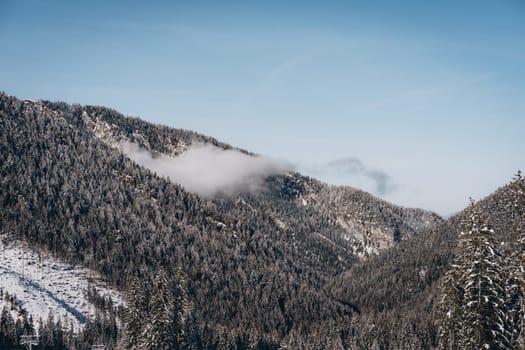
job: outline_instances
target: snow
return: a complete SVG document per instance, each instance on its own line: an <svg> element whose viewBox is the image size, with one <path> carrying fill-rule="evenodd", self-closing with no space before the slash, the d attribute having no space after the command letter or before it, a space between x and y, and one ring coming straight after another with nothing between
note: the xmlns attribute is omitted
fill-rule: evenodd
<svg viewBox="0 0 525 350"><path fill-rule="evenodd" d="M96 307L86 298L86 289L94 285L99 295L111 298L115 307L123 304L123 297L120 293L105 286L97 274L88 269L63 263L52 257L40 255L36 252L22 246L21 242L15 242L8 245L1 243L0 260L0 289L12 295L16 296L19 306L27 311L36 322L40 317L45 321L51 313L56 321L60 319L65 328L71 325L76 332L85 324L86 319L95 319ZM0 308L10 305L4 301L0 301ZM16 316L16 311L11 311L12 315Z"/></svg>
<svg viewBox="0 0 525 350"><path fill-rule="evenodd" d="M281 220L277 218L274 218L274 220L275 222L278 227L279 228L283 230L286 229L286 224Z"/></svg>
<svg viewBox="0 0 525 350"><path fill-rule="evenodd" d="M124 131L120 129L117 125L113 124L110 125L108 122L104 121L102 117L95 115L90 115L85 111L83 111L82 116L83 120L87 126L93 132L94 136L109 146L116 149L122 150L122 145L126 143L132 144L136 143L150 151L151 151L151 146L145 136L137 131L133 132L132 137L128 137ZM164 146L169 150L167 156L174 157L183 154L189 149L190 145L185 143L180 140L173 144L166 140L164 142Z"/></svg>

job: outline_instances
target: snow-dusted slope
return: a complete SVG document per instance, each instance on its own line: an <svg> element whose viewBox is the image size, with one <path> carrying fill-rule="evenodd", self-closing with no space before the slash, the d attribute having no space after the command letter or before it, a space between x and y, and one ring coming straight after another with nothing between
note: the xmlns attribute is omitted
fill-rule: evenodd
<svg viewBox="0 0 525 350"><path fill-rule="evenodd" d="M342 238L351 243L354 254L362 258L378 253L382 250L394 245L396 239L406 239L412 236L441 223L444 220L434 213L420 209L405 208L389 203L363 191L347 186L339 186L323 184L311 179L307 182L300 178L295 178L290 180L296 183L293 185L303 189L296 202L300 205L315 209L323 216L328 216L330 220L343 230ZM395 237L396 228L399 236Z"/></svg>
<svg viewBox="0 0 525 350"><path fill-rule="evenodd" d="M19 307L26 310L36 321L40 318L46 320L51 312L56 321L60 319L65 328L71 325L76 330L84 326L87 319L94 319L96 311L95 306L87 300L86 293L88 287L94 286L100 296L111 297L114 306L121 305L123 301L122 294L106 287L95 273L87 269L63 263L49 256L43 256L23 246L18 242L7 245L0 242L0 289L16 297ZM2 303L0 308L6 304Z"/></svg>

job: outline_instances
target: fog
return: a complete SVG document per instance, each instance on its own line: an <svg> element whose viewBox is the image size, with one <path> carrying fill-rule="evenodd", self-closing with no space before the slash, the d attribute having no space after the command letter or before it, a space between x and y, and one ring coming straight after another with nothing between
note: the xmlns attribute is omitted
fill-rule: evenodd
<svg viewBox="0 0 525 350"><path fill-rule="evenodd" d="M236 150L225 150L209 144L199 143L194 144L180 156L172 157L165 155L153 155L147 150L134 143L124 142L118 145L122 152L140 165L145 167L161 176L168 178L172 181L181 185L188 191L209 197L221 193L232 194L242 192L254 192L261 189L265 178L272 175L284 174L293 170L293 166L284 161L272 159L262 156L251 156Z"/></svg>

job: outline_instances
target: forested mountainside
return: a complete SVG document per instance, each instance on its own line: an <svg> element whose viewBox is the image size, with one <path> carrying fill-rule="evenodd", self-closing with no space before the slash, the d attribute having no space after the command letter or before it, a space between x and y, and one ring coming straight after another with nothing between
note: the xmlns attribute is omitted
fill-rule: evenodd
<svg viewBox="0 0 525 350"><path fill-rule="evenodd" d="M26 315L11 321L7 311L0 318L0 346L16 348L22 334L41 328L48 341L41 348L73 347L87 349L101 338L109 347L132 348L174 348L219 349L276 349L280 347L314 349L432 349L438 346L438 324L443 276L449 271L458 247L459 234L472 212L471 208L445 221L433 213L396 206L354 188L328 185L294 172L267 177L260 191L202 197L136 163L115 146L122 142L135 143L155 156L167 155L173 157L183 154L194 143L210 144L222 149L235 149L214 139L189 131L150 124L135 118L125 117L110 109L39 101L24 101L0 94L0 231L3 241L25 241L32 248L100 272L109 284L127 294L127 309L114 311L88 325L83 332L66 336L61 326L50 322L37 326ZM496 236L500 255L515 261L519 228L511 187L505 186L473 207L489 217ZM257 156L241 149L244 155ZM17 300L8 296L14 306Z"/></svg>
<svg viewBox="0 0 525 350"><path fill-rule="evenodd" d="M207 348L246 347L274 348L287 343L299 342L308 347L324 347L331 342L345 342L347 325L355 311L354 305L336 300L324 286L337 275L345 271L362 256L419 232L441 220L437 215L416 209L406 209L387 203L356 189L329 186L296 173L269 177L260 192L202 198L136 164L112 145L113 141L126 140L138 143L149 151L175 156L194 142L210 143L225 150L232 147L193 132L153 125L134 118L127 118L110 109L57 103L24 101L2 94L0 98L0 201L0 230L3 240L25 240L35 249L45 250L69 262L81 264L102 273L110 284L126 291L135 284L134 294L163 284L155 279L159 275L186 281L185 321L192 320L192 331L183 332L187 338L194 336Z"/></svg>
<svg viewBox="0 0 525 350"><path fill-rule="evenodd" d="M265 187L266 191L260 191L251 196L241 192L239 196L221 198L221 204L225 199L237 203L241 198L244 203L257 206L278 201L289 210L313 209L316 218L322 217L329 220L331 225L336 226L329 238L338 240L342 237L348 242L343 245L352 247L357 255L365 255L391 245L395 241L414 234L443 221L440 217L433 213L419 209L405 208L383 201L363 191L346 186L336 186L324 184L314 179L292 172L285 176L273 176L268 179ZM92 131L94 135L108 145L113 146L126 142L134 143L156 155L176 156L185 152L192 144L199 143L210 144L225 150L233 149L232 146L222 143L213 138L198 134L192 131L171 128L166 126L152 124L136 118L125 117L113 110L107 108L88 106L84 107L44 101L40 103L51 109L62 112L72 125ZM284 215L280 218L285 225L287 220L295 220L295 215ZM243 153L255 155L245 150L238 150Z"/></svg>
<svg viewBox="0 0 525 350"><path fill-rule="evenodd" d="M349 270L342 273L331 285L332 294L340 301L359 306L361 314L352 320L352 332L355 336L353 346L360 349L374 348L387 349L432 349L438 347L438 337L440 312L439 307L442 290L443 276L449 271L452 264L458 264L458 258L454 259L460 244L460 233L474 211L480 213L487 218L494 231L495 243L491 249L498 250L497 255L505 257L502 275L498 277L506 281L509 289L513 289L513 275L510 267L516 264L517 255L522 254L522 247L518 244L520 232L518 228L520 219L515 207L516 198L511 185L505 186L439 225L376 255L361 263L354 264ZM499 307L510 315L509 309L516 308L516 304ZM508 344L499 348L513 349L518 348ZM517 292L509 292L510 298L517 298ZM464 345L456 346L442 348L469 348ZM509 320L510 328L517 325ZM491 345L490 349L497 348Z"/></svg>

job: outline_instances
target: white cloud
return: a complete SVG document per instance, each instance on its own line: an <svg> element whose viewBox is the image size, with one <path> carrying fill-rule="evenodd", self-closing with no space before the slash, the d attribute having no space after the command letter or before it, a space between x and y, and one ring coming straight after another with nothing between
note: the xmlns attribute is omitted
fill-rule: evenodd
<svg viewBox="0 0 525 350"><path fill-rule="evenodd" d="M185 152L181 155L176 157L170 157L166 155L154 156L147 150L139 147L136 143L123 142L119 146L122 152L140 165L145 167L161 176L168 178L172 181L181 185L188 191L205 196L213 196L219 193L233 194L240 192L253 192L260 189L265 178L272 175L284 174L294 169L289 163L260 156L251 156L236 150L224 150L209 144L198 143L194 144Z"/></svg>

